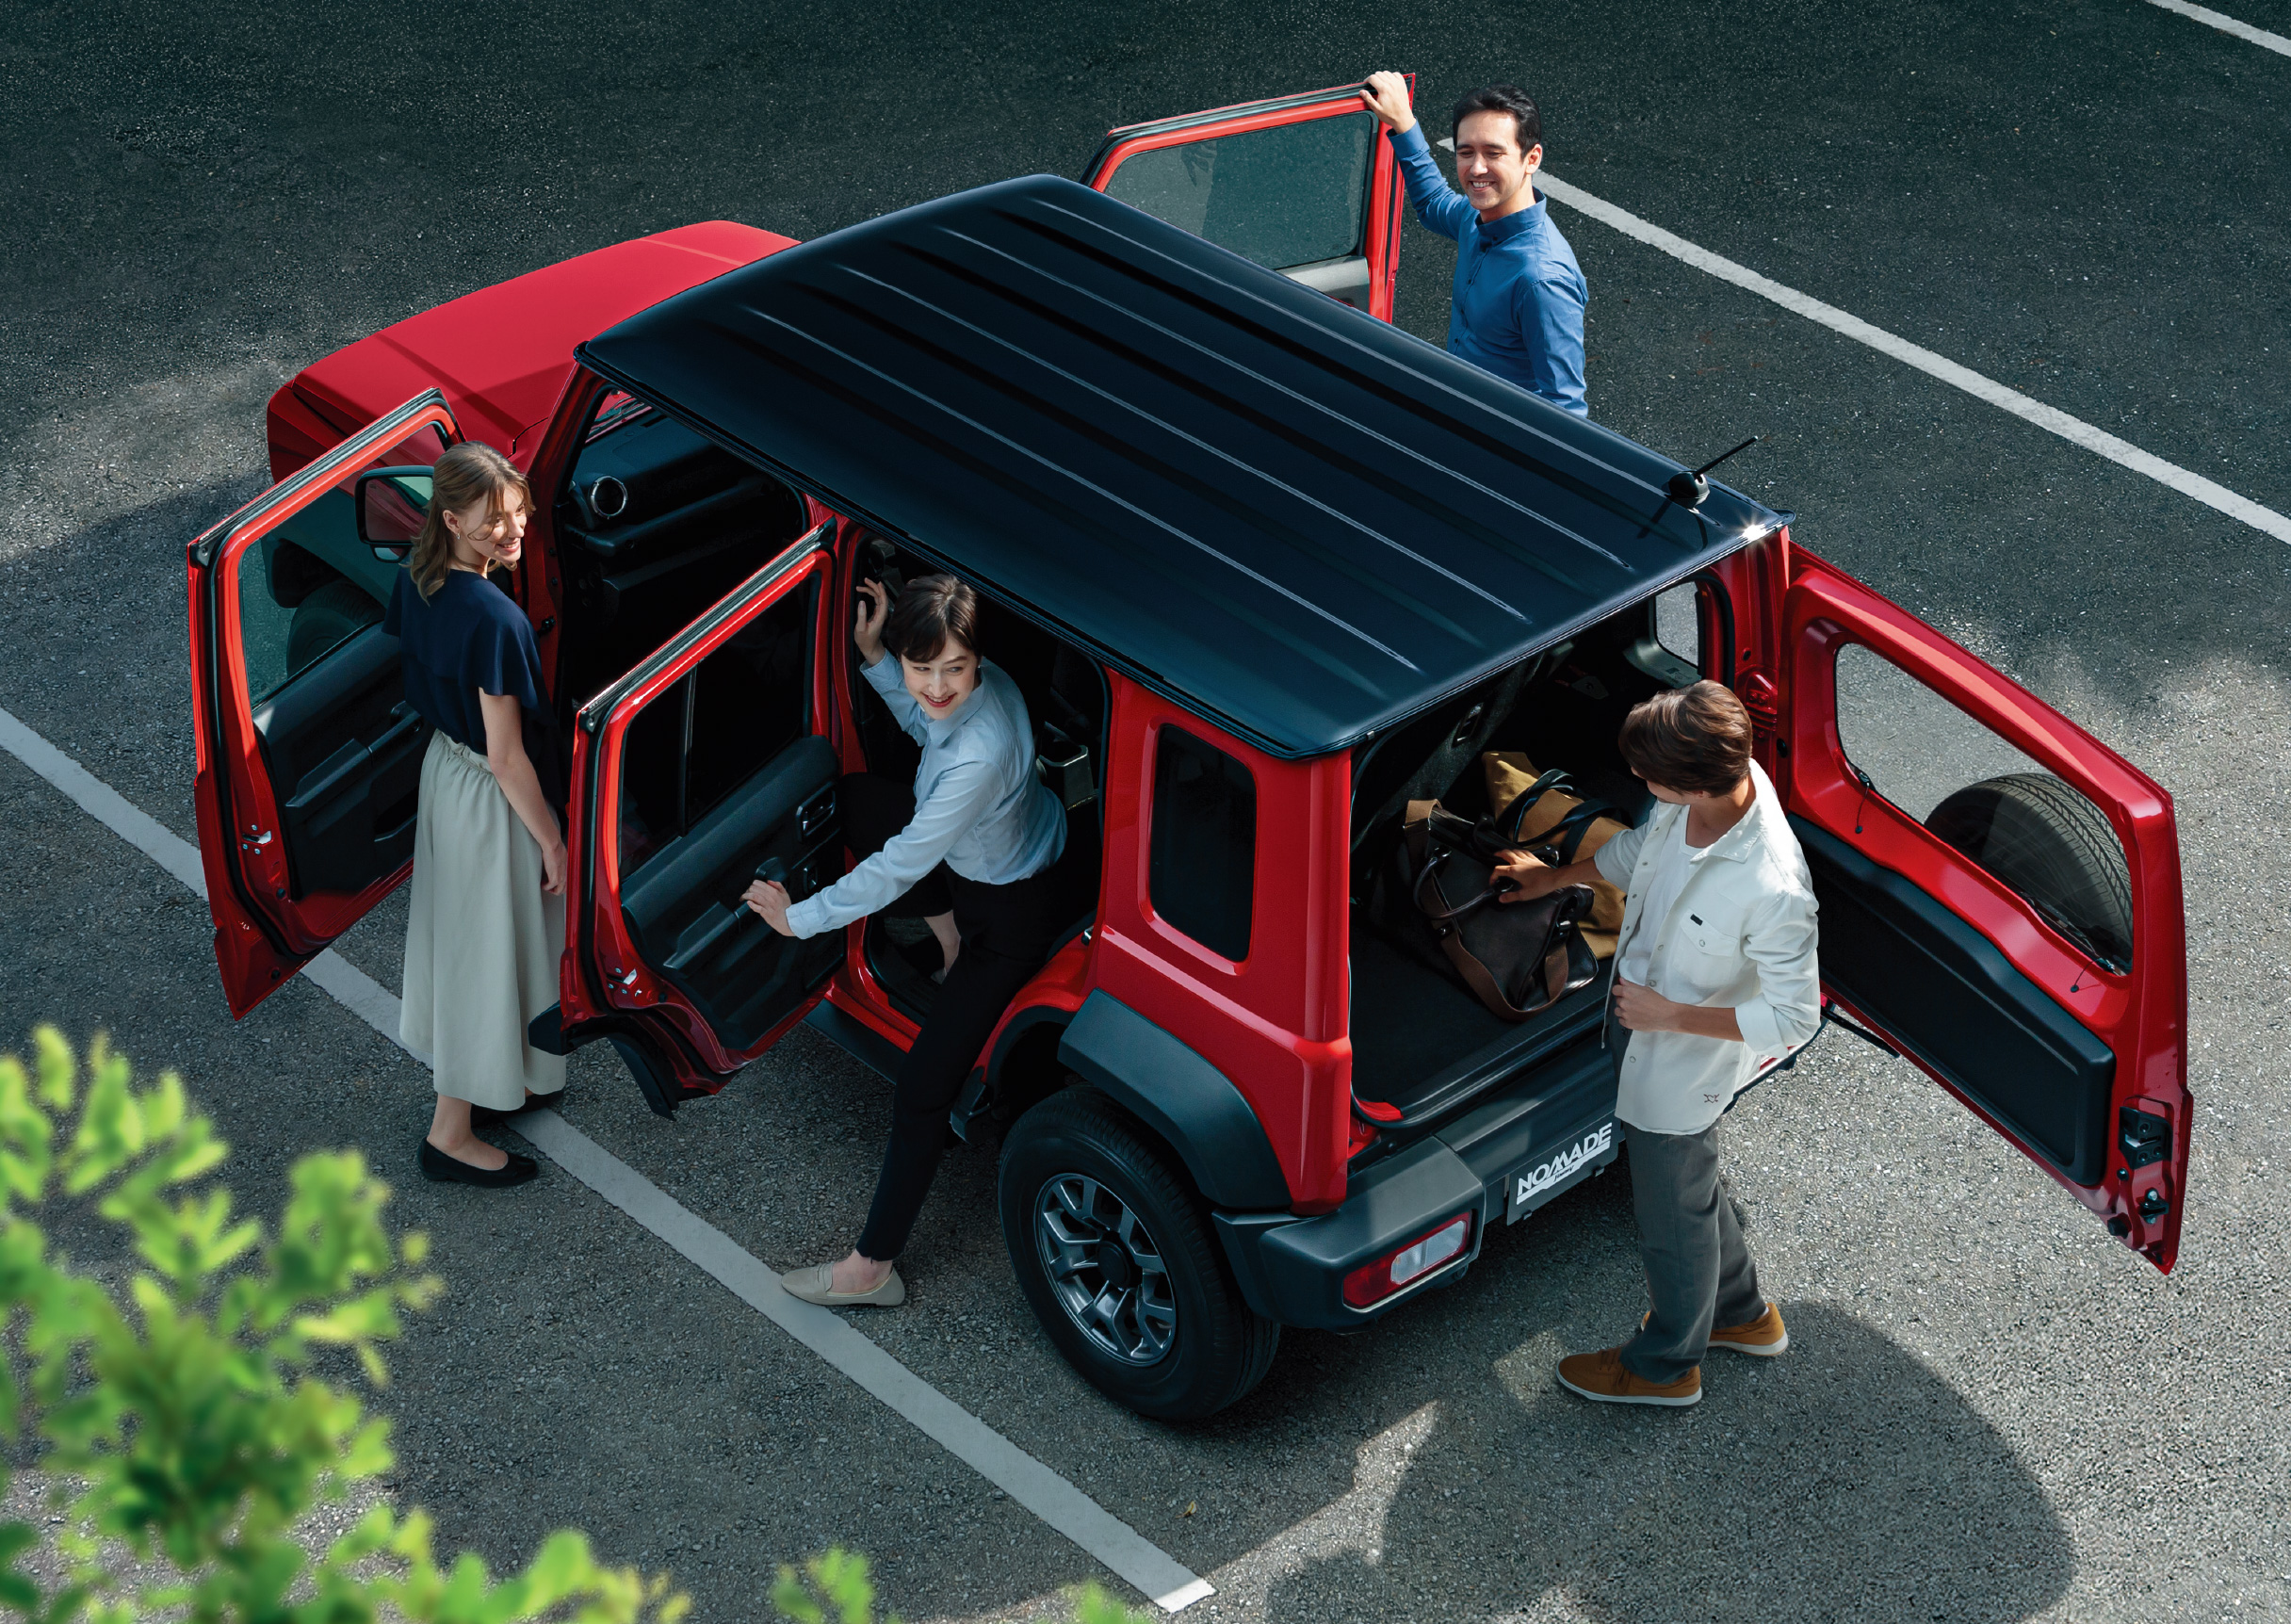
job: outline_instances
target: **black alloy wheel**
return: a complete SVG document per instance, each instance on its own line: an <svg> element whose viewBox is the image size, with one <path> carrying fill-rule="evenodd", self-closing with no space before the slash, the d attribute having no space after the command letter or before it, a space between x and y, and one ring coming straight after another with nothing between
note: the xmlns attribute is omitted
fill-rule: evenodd
<svg viewBox="0 0 2291 1624"><path fill-rule="evenodd" d="M1240 1295L1202 1205L1178 1165L1155 1139L1108 1097L1088 1086L1074 1085L1020 1116L1004 1144L997 1189L1001 1224L1015 1271L1038 1322L1069 1362L1102 1391L1140 1414L1171 1420L1205 1417L1236 1402L1261 1380L1277 1347L1279 1325L1251 1310Z"/></svg>

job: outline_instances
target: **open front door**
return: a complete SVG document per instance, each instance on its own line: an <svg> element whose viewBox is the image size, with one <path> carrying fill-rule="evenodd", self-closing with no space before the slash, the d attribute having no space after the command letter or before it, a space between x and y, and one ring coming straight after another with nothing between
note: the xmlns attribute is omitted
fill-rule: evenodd
<svg viewBox="0 0 2291 1624"><path fill-rule="evenodd" d="M1083 175L1087 185L1388 321L1392 317L1402 197L1396 160L1374 118L1363 109L1356 84L1113 129Z"/></svg>
<svg viewBox="0 0 2291 1624"><path fill-rule="evenodd" d="M380 549L360 540L353 499L358 473L379 465L412 471L430 464L459 436L442 394L432 389L377 420L195 540L188 548L191 673L197 730L196 799L200 841L222 981L234 1015L242 1016L404 880L411 863L426 724L404 702L398 643L380 629L404 549Z"/></svg>
<svg viewBox="0 0 2291 1624"><path fill-rule="evenodd" d="M739 900L756 877L779 879L800 901L844 873L837 751L825 733L829 706L821 664L833 527L821 524L588 704L579 714L573 764L568 901L572 928L560 1007L565 1047L604 1035L620 1047L653 1109L668 1115L682 1099L715 1091L818 1002L845 952L842 932L801 941L778 935Z"/></svg>
<svg viewBox="0 0 2291 1624"><path fill-rule="evenodd" d="M2153 782L2013 682L1844 574L1795 548L1785 604L1787 803L1816 882L1825 987L2080 1198L2120 1239L2167 1271L2174 1260L2185 1184L2192 1102L2185 1081L2186 971L2180 863L2170 798ZM1962 1214L1980 1198L1973 1189L1932 1191L1938 1223Z"/></svg>

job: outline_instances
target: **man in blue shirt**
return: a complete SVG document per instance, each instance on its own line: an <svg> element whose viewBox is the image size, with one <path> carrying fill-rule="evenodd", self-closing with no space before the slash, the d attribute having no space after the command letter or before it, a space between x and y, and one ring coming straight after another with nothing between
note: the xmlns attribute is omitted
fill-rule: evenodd
<svg viewBox="0 0 2291 1624"><path fill-rule="evenodd" d="M1460 194L1445 183L1411 109L1406 81L1396 72L1373 73L1359 92L1369 110L1388 126L1412 204L1424 227L1458 242L1448 350L1578 415L1588 415L1584 385L1585 283L1574 255L1532 184L1542 160L1539 111L1523 90L1501 84L1474 91L1456 105L1452 125Z"/></svg>

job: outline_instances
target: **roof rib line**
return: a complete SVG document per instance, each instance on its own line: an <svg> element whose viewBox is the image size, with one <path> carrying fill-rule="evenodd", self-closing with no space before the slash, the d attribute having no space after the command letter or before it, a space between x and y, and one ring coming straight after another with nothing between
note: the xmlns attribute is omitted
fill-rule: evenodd
<svg viewBox="0 0 2291 1624"><path fill-rule="evenodd" d="M1321 416L1350 428L1353 431L1407 460L1465 485L1498 505L1570 540L1627 572L1631 567L1615 554L1565 525L1450 465L1443 463L1347 416L1307 395L1251 371L1249 377ZM947 230L946 234L1046 280L1091 302L1148 328L1157 335L1229 368L1239 368L1231 357L1175 332L1131 307L1116 303L1041 267L964 234ZM1510 449L1489 441L1487 436L1452 420L1452 431L1508 453ZM1505 544L1504 550L1522 562L1548 573L1548 567L1525 552ZM1539 469L1540 475L1557 480L1562 478L1555 469ZM1644 520L1625 514L1644 531L1648 529ZM1407 405L1405 398L1387 396ZM1185 297L1179 290L1170 289L1176 297Z"/></svg>
<svg viewBox="0 0 2291 1624"><path fill-rule="evenodd" d="M842 267L845 273L918 306L1125 413L1317 512L1523 622L1529 621L1516 607L1473 581L1421 555L1404 544L1288 482L1281 479L1036 353L902 287L853 267ZM1292 544L1314 555L1323 567L1340 570L1364 585L1394 593L1393 583L1349 565L1304 537L1296 536ZM1404 596L1424 618L1435 621L1453 634L1463 635L1461 628L1410 593ZM1263 524L1294 533L1291 527L1255 507L1248 510ZM1157 459L1168 479L1189 479ZM1100 437L1109 449L1125 450L1118 441L1108 435ZM1005 393L1016 386L1002 379ZM870 314L862 308L853 312L864 318Z"/></svg>
<svg viewBox="0 0 2291 1624"><path fill-rule="evenodd" d="M1377 651L1411 672L1421 669L1404 655L1277 581L1255 570L1116 494L1048 461L1042 455L842 349L750 303L742 307L756 318L813 345L924 406L943 414L1051 474L1088 490L1101 499L1123 510Z"/></svg>

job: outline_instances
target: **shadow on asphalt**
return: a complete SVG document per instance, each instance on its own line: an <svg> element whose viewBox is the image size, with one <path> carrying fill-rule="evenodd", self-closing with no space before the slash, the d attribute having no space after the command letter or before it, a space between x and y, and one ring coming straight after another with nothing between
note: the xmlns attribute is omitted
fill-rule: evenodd
<svg viewBox="0 0 2291 1624"><path fill-rule="evenodd" d="M1479 1382L1428 1405L1362 1446L1356 1482L1357 1517L1331 1518L1336 1555L1325 1547L1272 1586L1265 1616L1408 1618L1503 1616L1548 1598L1572 1612L1620 1624L1676 1619L2023 1619L2065 1593L2073 1562L2069 1535L2008 1443L1942 1379L1881 1331L1827 1305L1791 1306L1792 1350L1771 1363L1721 1354L1706 1364L1704 1404L1682 1411L1591 1405L1555 1387L1551 1367L1567 1348L1549 1333L1534 1336ZM1462 1494L1512 1505L1514 1536L1500 1549L1458 1548L1451 1498Z"/></svg>

